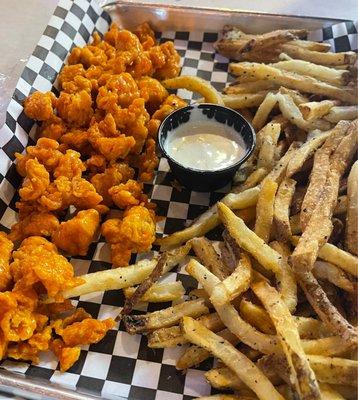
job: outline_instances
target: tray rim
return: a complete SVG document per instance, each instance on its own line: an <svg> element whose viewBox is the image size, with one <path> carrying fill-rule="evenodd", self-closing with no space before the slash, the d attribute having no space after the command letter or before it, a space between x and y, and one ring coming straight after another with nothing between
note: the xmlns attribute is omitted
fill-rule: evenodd
<svg viewBox="0 0 358 400"><path fill-rule="evenodd" d="M43 397L64 400L88 400L101 398L93 394L84 393L74 389L59 385L53 382L37 378L30 378L20 372L10 371L0 366L0 383L2 391L10 394L14 391L22 391L21 395L31 394L32 398L37 395L41 398ZM112 7L127 7L151 9L161 9L172 10L173 12L188 11L196 12L219 15L238 15L279 18L283 18L295 20L302 19L322 22L322 28L324 22L332 24L349 21L354 21L345 19L307 16L302 15L288 14L270 13L258 11L251 11L239 9L233 9L222 7L207 7L193 6L171 5L166 5L158 3L146 3L128 0L108 0L98 1L101 8L105 11ZM117 400L125 400L127 399L118 395Z"/></svg>

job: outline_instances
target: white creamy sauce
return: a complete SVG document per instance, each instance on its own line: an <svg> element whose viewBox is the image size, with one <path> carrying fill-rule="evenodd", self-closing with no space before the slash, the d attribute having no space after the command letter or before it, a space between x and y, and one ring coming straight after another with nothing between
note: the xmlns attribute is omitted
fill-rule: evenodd
<svg viewBox="0 0 358 400"><path fill-rule="evenodd" d="M208 120L203 116L199 119L191 120L181 125L169 134L164 146L167 153L176 161L184 166L199 170L219 170L233 165L245 155L246 149L243 139L237 133L233 128L218 122L213 119Z"/></svg>

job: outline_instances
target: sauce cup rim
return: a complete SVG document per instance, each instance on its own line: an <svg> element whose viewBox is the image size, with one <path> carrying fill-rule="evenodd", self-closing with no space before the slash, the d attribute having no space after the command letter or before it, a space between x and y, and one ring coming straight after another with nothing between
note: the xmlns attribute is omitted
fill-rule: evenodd
<svg viewBox="0 0 358 400"><path fill-rule="evenodd" d="M161 123L158 130L158 142L161 150L166 158L177 165L186 170L198 173L212 173L212 174L224 172L238 167L246 161L252 153L256 145L256 135L255 131L253 127L242 114L235 110L229 107L217 104L211 103L202 103L196 104L188 105L184 107L177 109L168 114ZM198 169L186 166L185 166L176 160L168 154L164 147L164 144L167 138L162 142L161 138L163 134L163 127L167 121L173 114L182 112L190 109L197 108L201 108L201 106L205 106L218 107L222 109L227 110L237 115L242 118L249 128L252 139L252 143L250 147L246 147L246 151L244 155L239 160L232 164L226 167L214 170L202 169ZM242 135L234 129L235 132L242 137Z"/></svg>

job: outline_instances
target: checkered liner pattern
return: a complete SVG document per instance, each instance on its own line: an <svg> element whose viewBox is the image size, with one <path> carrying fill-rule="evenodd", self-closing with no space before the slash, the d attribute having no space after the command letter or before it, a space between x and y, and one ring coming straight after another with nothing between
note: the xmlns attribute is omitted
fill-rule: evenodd
<svg viewBox="0 0 358 400"><path fill-rule="evenodd" d="M57 362L50 353L43 354L39 366L7 360L1 363L2 368L23 373L30 378L40 378L90 394L100 395L104 398L126 398L142 400L181 400L209 394L211 390L204 378L204 371L212 367L214 361L208 360L195 369L190 369L185 375L175 370L175 362L181 352L181 348L152 350L148 348L146 336L129 336L120 325L111 330L100 343L84 347L78 362L67 373L60 373ZM22 101L35 90L56 90L56 78L70 50L75 46L82 46L86 44L95 30L103 34L110 24L110 17L98 7L94 0L61 0L21 76L6 114L6 122L0 131L0 219L1 229L7 231L15 221L17 196L15 192L21 182L14 165L14 152L23 152L25 147L33 141L36 126L23 112ZM168 234L182 228L220 198L229 188L224 188L211 194L185 190L177 191L172 185L173 178L166 159L162 158L154 181L146 186L146 191L158 206L158 214L166 217L158 224L157 234ZM159 41L173 40L182 60L182 74L199 76L209 81L220 91L232 79L228 74L228 60L214 53L212 44L217 38L217 33L189 32L164 32L156 34ZM309 39L329 41L336 51L357 50L357 26L351 22L344 22L329 28L312 32ZM119 306L123 305L123 296L118 290L109 292L82 296L75 302L99 319L116 315ZM92 244L86 257L71 258L77 274L81 274L111 268L108 248L101 237L98 242ZM196 282L180 268L165 277L165 281L181 280L188 291L197 286ZM137 312L155 311L164 305L153 304L140 308ZM179 95L189 100L191 95L184 91L179 91Z"/></svg>

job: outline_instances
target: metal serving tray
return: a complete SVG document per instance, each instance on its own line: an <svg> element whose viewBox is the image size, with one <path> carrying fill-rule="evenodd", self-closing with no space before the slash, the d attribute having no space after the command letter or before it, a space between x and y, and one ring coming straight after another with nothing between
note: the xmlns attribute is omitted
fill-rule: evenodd
<svg viewBox="0 0 358 400"><path fill-rule="evenodd" d="M343 20L296 16L275 15L260 13L245 12L238 10L229 10L218 7L217 9L208 9L197 7L184 7L165 5L136 3L123 1L113 2L106 1L101 7L109 14L113 21L125 28L131 28L147 20L155 30L160 32L164 31L207 32L219 32L225 24L234 24L244 27L245 31L256 33L282 28L304 28L308 30L315 30L330 26ZM71 399L79 400L97 398L87 393L84 394L35 377L28 377L23 374L10 372L0 368L0 394L6 392L24 398L40 398ZM118 396L111 398L124 399Z"/></svg>

